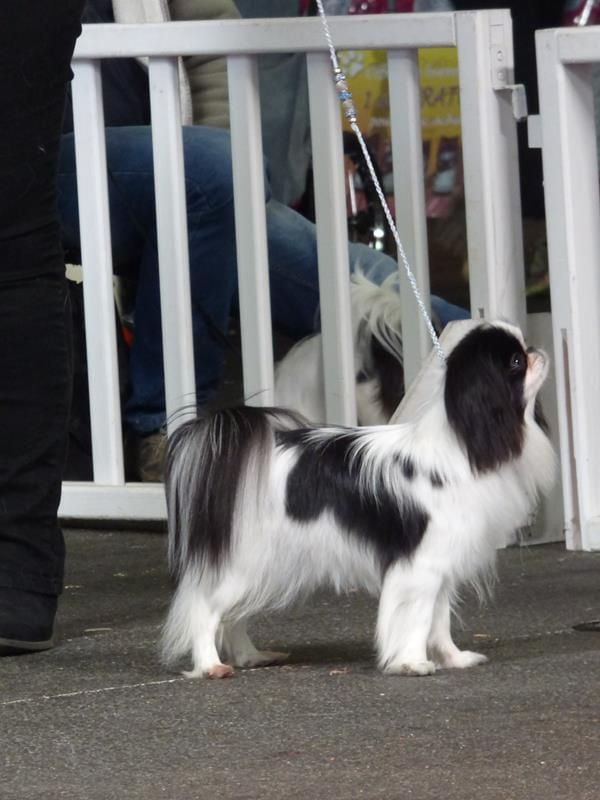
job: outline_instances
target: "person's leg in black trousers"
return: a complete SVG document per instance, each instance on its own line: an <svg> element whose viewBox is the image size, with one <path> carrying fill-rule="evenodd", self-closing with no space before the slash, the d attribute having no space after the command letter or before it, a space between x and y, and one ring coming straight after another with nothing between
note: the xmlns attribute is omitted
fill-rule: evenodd
<svg viewBox="0 0 600 800"><path fill-rule="evenodd" d="M71 376L69 310L63 257L55 208L55 176L66 89L70 76L70 59L80 27L79 22L83 0L22 0L0 4L0 655L9 655L51 647L54 617L63 579L64 543L57 519L69 408Z"/></svg>

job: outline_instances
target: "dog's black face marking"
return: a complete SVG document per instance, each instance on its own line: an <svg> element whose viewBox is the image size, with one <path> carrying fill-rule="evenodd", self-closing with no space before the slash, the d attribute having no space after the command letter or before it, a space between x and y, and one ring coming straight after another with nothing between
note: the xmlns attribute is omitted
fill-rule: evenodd
<svg viewBox="0 0 600 800"><path fill-rule="evenodd" d="M341 436L337 433L325 439L312 439L307 431L282 432L278 437L280 444L299 448L298 459L288 477L286 489L286 511L291 518L299 522L313 522L325 511L331 512L340 526L351 535L374 547L383 570L400 557L410 557L421 541L430 518L425 510L412 501L405 502L391 493L381 480L378 486L365 487L360 480L364 457L355 447L360 434L351 431Z"/></svg>
<svg viewBox="0 0 600 800"><path fill-rule="evenodd" d="M527 355L518 339L504 328L490 327L477 327L462 339L448 357L445 390L445 405L449 423L466 450L473 471L482 473L493 470L522 452L524 433L524 381L527 370Z"/></svg>

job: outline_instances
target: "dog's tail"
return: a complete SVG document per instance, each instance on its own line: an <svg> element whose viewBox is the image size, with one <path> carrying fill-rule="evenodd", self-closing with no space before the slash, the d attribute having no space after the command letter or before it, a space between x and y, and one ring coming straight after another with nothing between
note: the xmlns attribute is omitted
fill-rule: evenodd
<svg viewBox="0 0 600 800"><path fill-rule="evenodd" d="M216 573L227 559L231 550L234 517L243 495L254 496L258 504L264 493L260 488L268 468L276 429L304 427L305 421L292 413L271 409L262 409L248 406L221 410L206 419L192 420L180 426L170 438L167 454L165 485L167 501L169 538L169 568L177 583L191 566L196 566L200 573L206 566Z"/></svg>

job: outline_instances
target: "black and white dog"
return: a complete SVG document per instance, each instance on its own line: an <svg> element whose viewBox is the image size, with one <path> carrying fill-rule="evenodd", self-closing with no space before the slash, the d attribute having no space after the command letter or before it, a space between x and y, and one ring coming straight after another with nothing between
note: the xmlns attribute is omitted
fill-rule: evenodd
<svg viewBox="0 0 600 800"><path fill-rule="evenodd" d="M405 392L400 297L397 286L398 278L393 274L380 285L375 284L357 269L351 277L351 304L357 416L358 425L377 425L387 423L398 406ZM325 419L325 393L323 381L323 363L321 334L317 333L296 343L277 365L275 377L275 405L298 411L313 423L323 423Z"/></svg>
<svg viewBox="0 0 600 800"><path fill-rule="evenodd" d="M526 349L520 330L505 323L482 323L460 338L433 375L427 399L408 423L367 428L309 427L288 411L247 407L220 411L206 420L186 423L170 439L166 482L169 517L169 558L177 586L164 633L164 656L169 662L191 651L194 669L187 676L225 677L233 673L233 666L254 666L279 661L282 654L258 652L246 634L245 619L264 609L283 607L319 586L328 585L339 591L359 586L379 597L376 639L379 666L388 673L426 675L438 668L466 668L486 660L481 654L457 649L450 632L451 609L463 584L484 585L494 565L496 551L527 519L541 494L551 489L556 458L543 426L536 420L535 400L548 372L548 358L542 350Z"/></svg>

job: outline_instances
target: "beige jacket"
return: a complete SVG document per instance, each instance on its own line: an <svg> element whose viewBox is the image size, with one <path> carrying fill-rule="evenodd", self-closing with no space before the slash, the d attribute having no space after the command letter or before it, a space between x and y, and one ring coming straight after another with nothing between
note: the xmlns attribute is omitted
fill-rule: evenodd
<svg viewBox="0 0 600 800"><path fill-rule="evenodd" d="M182 110L182 117L184 124L201 124L216 127L229 127L229 111L226 64L225 58L207 57L199 55L180 59L180 79ZM113 0L113 9L116 23L141 23L175 21L239 19L239 14L233 0Z"/></svg>

